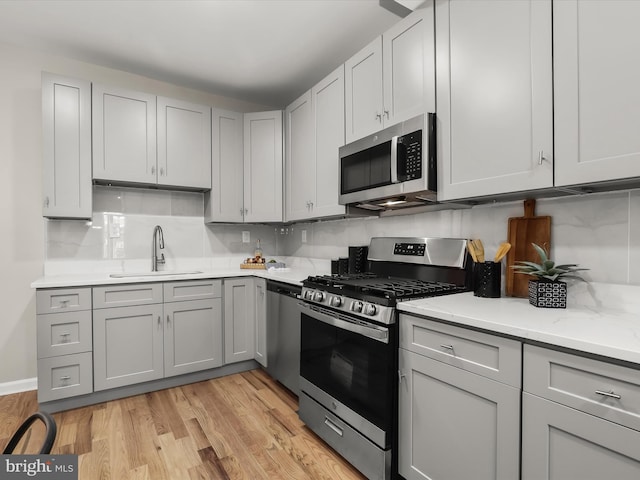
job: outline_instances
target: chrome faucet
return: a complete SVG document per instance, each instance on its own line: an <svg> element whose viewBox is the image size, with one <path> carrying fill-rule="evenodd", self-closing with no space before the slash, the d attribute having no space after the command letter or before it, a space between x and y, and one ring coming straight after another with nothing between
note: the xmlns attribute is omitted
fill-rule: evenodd
<svg viewBox="0 0 640 480"><path fill-rule="evenodd" d="M164 242L163 233L162 229L160 225L156 225L153 232L152 261L152 271L157 271L158 264L165 264L165 258L162 252L159 259L157 255L157 247L164 250Z"/></svg>

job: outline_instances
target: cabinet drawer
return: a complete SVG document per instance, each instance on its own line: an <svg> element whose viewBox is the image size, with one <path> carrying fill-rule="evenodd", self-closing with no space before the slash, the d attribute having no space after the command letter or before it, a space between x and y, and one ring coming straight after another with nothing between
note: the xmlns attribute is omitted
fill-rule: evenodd
<svg viewBox="0 0 640 480"><path fill-rule="evenodd" d="M162 303L163 299L162 283L143 283L141 284L113 285L93 288L93 303L94 309L149 304Z"/></svg>
<svg viewBox="0 0 640 480"><path fill-rule="evenodd" d="M640 370L612 364L597 360L526 344L524 352L524 390L528 392L640 431Z"/></svg>
<svg viewBox="0 0 640 480"><path fill-rule="evenodd" d="M55 289L37 290L36 295L36 304L37 314L44 314L68 311L91 310L92 306L91 301L91 288L86 288L66 289Z"/></svg>
<svg viewBox="0 0 640 480"><path fill-rule="evenodd" d="M518 388L521 386L521 343L518 341L470 330L404 314L400 314L400 347L457 367Z"/></svg>
<svg viewBox="0 0 640 480"><path fill-rule="evenodd" d="M219 298L222 296L222 280L199 280L197 281L188 281L170 282L164 283L164 302L167 303L171 302L202 299Z"/></svg>
<svg viewBox="0 0 640 480"><path fill-rule="evenodd" d="M86 352L77 354L46 358L38 360L38 402L44 402L80 395L87 394L93 392L92 357L92 352Z"/></svg>
<svg viewBox="0 0 640 480"><path fill-rule="evenodd" d="M42 315L37 315L37 344L38 358L42 358L92 351L92 318L91 311L78 311L74 312Z"/></svg>

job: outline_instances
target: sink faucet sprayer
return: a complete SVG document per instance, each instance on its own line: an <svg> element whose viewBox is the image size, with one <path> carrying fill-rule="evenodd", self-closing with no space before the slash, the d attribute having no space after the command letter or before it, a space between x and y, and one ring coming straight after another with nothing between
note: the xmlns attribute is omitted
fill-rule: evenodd
<svg viewBox="0 0 640 480"><path fill-rule="evenodd" d="M165 258L162 252L160 258L158 258L157 253L157 245L160 249L164 249L164 242L163 233L162 229L160 225L156 225L153 232L152 261L152 271L158 271L157 264L165 264ZM159 239L159 246L158 244Z"/></svg>

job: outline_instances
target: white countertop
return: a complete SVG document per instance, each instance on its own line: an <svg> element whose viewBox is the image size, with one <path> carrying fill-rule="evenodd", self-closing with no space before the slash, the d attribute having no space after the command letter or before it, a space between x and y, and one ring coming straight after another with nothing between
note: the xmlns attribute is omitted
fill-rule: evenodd
<svg viewBox="0 0 640 480"><path fill-rule="evenodd" d="M537 308L529 304L528 299L505 297L497 299L475 297L472 292L403 302L397 308L402 312L439 319L465 326L474 327L523 339L537 341L616 359L640 364L640 287L624 285L602 284L579 284L569 287L569 304L566 309L555 309Z"/></svg>
<svg viewBox="0 0 640 480"><path fill-rule="evenodd" d="M95 262L94 264L72 265L68 263L57 265L51 264L47 266L47 274L31 283L31 287L38 289L136 283L161 282L247 276L254 276L301 286L302 281L311 275L320 275L330 273L330 261L326 261L310 259L290 258L285 259L288 268L267 270L255 269L240 269L241 258L231 258L184 262L160 268L161 272L166 270L168 274L150 275L141 275L150 270L146 264L132 263L121 269L116 265L103 262ZM172 276L171 271L196 271L200 272ZM111 277L110 274L131 274L135 276L119 277ZM136 272L142 274L137 277Z"/></svg>

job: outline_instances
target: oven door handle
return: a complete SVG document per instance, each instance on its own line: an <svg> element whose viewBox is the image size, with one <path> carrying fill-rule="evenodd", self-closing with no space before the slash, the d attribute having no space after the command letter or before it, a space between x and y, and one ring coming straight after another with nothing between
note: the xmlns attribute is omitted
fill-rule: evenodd
<svg viewBox="0 0 640 480"><path fill-rule="evenodd" d="M369 326L347 321L325 313L312 308L308 305L302 302L298 302L301 312L317 320L344 330L359 334L383 343L389 343L388 328L380 327L373 325Z"/></svg>

